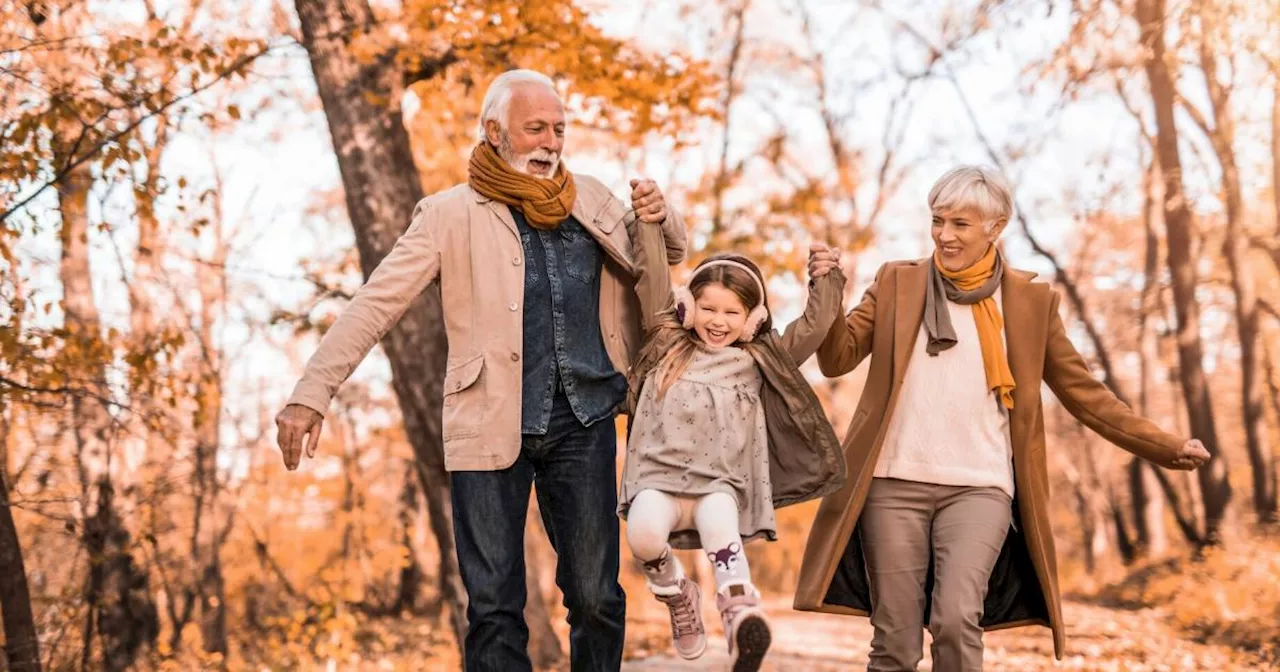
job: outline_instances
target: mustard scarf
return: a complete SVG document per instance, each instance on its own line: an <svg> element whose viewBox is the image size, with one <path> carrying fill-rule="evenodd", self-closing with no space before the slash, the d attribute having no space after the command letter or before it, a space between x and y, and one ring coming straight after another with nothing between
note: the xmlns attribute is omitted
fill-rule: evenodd
<svg viewBox="0 0 1280 672"><path fill-rule="evenodd" d="M957 344L957 337L946 305L947 301L972 306L988 387L995 392L1001 404L1008 409L1014 408L1013 391L1016 386L1009 365L1002 338L1004 323L1000 310L993 296L1003 280L1004 266L1002 257L993 244L977 263L959 272L949 271L942 266L939 253L935 252L929 271L929 287L927 292L924 321L928 338L926 350L931 357Z"/></svg>
<svg viewBox="0 0 1280 672"><path fill-rule="evenodd" d="M481 141L472 151L468 169L470 186L481 195L507 205L520 208L529 224L535 228L546 230L554 229L569 216L576 199L576 188L572 176L561 162L552 178L539 178L517 171L501 158L488 141Z"/></svg>

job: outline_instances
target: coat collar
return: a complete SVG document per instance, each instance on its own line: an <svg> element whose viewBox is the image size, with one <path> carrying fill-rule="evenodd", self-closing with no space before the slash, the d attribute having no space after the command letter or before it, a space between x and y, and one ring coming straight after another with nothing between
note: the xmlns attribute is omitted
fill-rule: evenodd
<svg viewBox="0 0 1280 672"><path fill-rule="evenodd" d="M605 253L628 269L632 268L628 257L609 236L621 221L615 221L600 218L613 196L607 192L595 189L590 180L582 179L577 173L572 173L578 188L577 195L571 213L604 249ZM482 205L491 211L515 237L519 238L518 229L508 206L481 194L468 185L476 203Z"/></svg>
<svg viewBox="0 0 1280 672"><path fill-rule="evenodd" d="M1038 313L1032 306L1028 290L1036 273L1010 268L1006 265L1001 291L1006 340L1011 371L1018 386L1015 396L1015 408L1019 405L1018 401L1028 393L1026 388L1034 387L1035 395L1039 393L1039 375L1028 368L1023 347L1026 337L1034 328ZM896 284L893 347L893 367L895 384L901 384L922 323L928 280L928 258L908 262L900 267Z"/></svg>

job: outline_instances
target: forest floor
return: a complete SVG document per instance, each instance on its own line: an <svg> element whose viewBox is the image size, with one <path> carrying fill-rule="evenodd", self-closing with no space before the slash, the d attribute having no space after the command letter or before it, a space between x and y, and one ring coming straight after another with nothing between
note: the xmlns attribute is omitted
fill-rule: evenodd
<svg viewBox="0 0 1280 672"><path fill-rule="evenodd" d="M1053 661L1050 631L1037 627L992 632L985 637L986 652L984 667L988 672L1046 670L1147 671L1213 671L1274 669L1250 656L1226 647L1197 643L1172 630L1160 609L1123 609L1070 600L1063 607L1068 629L1067 657L1062 661ZM872 628L866 619L792 611L789 600L777 600L766 606L776 637L764 670L828 672L865 669ZM647 609L630 617L628 638L644 636L645 647L628 646L631 657L621 668L627 672L728 669L728 656L717 613L703 601L709 641L707 654L695 661L682 661L670 648L664 610ZM927 633L921 670L930 670Z"/></svg>

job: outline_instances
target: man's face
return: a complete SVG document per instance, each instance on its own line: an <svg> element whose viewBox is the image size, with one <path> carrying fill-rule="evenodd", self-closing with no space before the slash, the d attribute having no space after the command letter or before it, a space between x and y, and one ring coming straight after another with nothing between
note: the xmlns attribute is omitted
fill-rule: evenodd
<svg viewBox="0 0 1280 672"><path fill-rule="evenodd" d="M549 178L554 175L559 164L564 143L565 117L562 102L553 90L538 84L520 84L513 87L505 129L495 120L486 121L486 134L502 158L516 170L539 178Z"/></svg>

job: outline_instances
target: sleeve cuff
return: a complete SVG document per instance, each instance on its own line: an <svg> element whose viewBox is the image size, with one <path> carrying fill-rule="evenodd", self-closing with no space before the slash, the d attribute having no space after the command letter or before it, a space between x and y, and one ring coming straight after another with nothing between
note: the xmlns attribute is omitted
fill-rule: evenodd
<svg viewBox="0 0 1280 672"><path fill-rule="evenodd" d="M323 391L310 386L305 386L300 382L288 400L287 405L297 404L311 409L324 416L330 401L331 397Z"/></svg>

